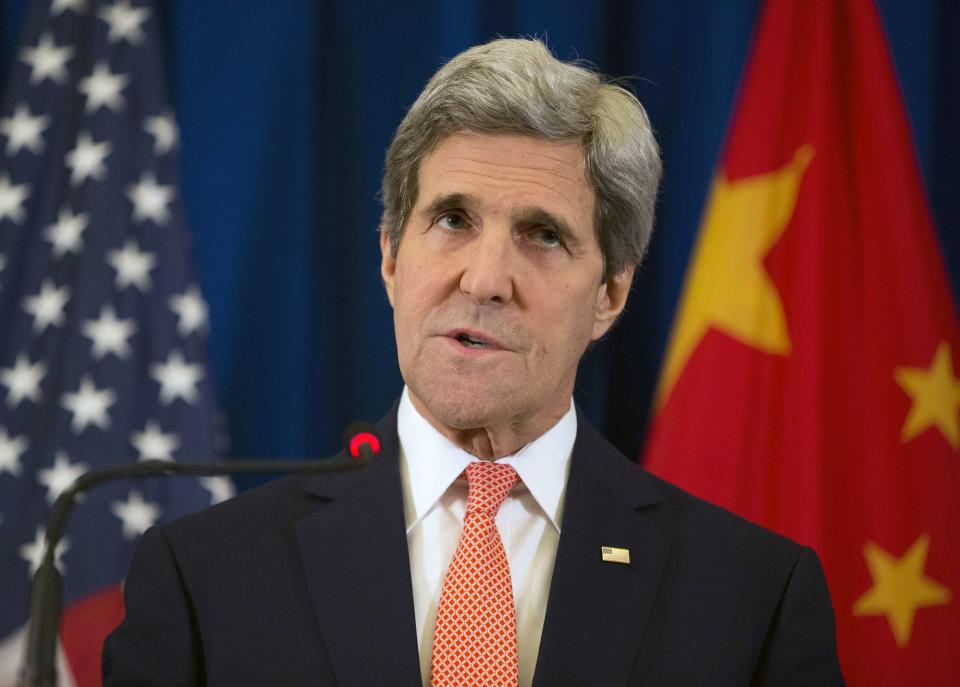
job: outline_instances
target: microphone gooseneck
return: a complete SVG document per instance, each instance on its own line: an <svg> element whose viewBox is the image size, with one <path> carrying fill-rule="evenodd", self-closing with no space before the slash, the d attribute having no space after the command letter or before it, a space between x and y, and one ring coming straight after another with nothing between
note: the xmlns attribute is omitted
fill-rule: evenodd
<svg viewBox="0 0 960 687"><path fill-rule="evenodd" d="M19 683L20 687L57 687L56 659L57 633L62 607L62 577L56 565L56 547L65 532L71 514L79 496L100 485L114 480L143 477L210 476L250 473L315 473L359 470L369 465L380 451L380 442L374 425L356 422L348 426L343 438L347 457L304 460L239 459L205 464L183 464L161 460L154 460L89 471L82 475L58 497L52 509L47 528L41 562L33 577L31 589L29 629Z"/></svg>

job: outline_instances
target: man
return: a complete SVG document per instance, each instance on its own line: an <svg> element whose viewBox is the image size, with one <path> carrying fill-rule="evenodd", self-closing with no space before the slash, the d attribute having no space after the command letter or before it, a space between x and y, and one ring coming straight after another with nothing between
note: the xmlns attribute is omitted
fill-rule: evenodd
<svg viewBox="0 0 960 687"><path fill-rule="evenodd" d="M585 69L558 61L536 40L499 40L461 53L434 76L404 119L386 156L381 273L394 312L399 364L407 386L398 405L379 425L385 444L377 463L361 472L289 478L145 535L127 580L127 618L105 645L105 684L210 685L827 685L842 684L835 648L833 614L815 553L708 505L643 472L596 434L570 401L579 359L589 344L606 334L624 308L634 271L649 241L661 163L648 121L636 98Z"/></svg>

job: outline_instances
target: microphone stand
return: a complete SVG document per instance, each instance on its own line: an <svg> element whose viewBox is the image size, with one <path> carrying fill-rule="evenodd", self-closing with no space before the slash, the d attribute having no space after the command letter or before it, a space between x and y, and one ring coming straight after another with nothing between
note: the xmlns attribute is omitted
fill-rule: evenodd
<svg viewBox="0 0 960 687"><path fill-rule="evenodd" d="M332 458L306 461L294 460L242 460L204 464L183 464L162 460L149 460L137 463L89 471L82 475L58 497L53 507L48 523L42 560L32 580L29 627L23 665L19 683L20 687L57 687L56 657L58 624L62 608L62 577L56 565L56 547L62 537L78 496L103 483L124 478L176 476L213 476L246 473L314 473L346 471L360 469L372 463L375 451L365 443L359 446L359 457L342 459Z"/></svg>

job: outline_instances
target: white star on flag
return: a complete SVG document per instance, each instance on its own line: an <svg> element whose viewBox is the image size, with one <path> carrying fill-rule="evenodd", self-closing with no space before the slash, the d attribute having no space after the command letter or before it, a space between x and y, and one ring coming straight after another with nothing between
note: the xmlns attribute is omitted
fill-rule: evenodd
<svg viewBox="0 0 960 687"><path fill-rule="evenodd" d="M50 326L60 326L64 320L64 307L71 297L70 290L66 285L57 289L51 279L45 279L41 284L40 292L36 295L24 297L23 310L34 317L33 328L35 334L41 334Z"/></svg>
<svg viewBox="0 0 960 687"><path fill-rule="evenodd" d="M176 294L170 297L168 304L171 309L178 317L177 331L183 338L193 333L206 330L208 321L208 307L196 286L191 286L182 294Z"/></svg>
<svg viewBox="0 0 960 687"><path fill-rule="evenodd" d="M151 289L152 283L149 272L155 266L157 261L154 255L144 251L140 251L134 239L128 237L122 249L109 251L106 260L116 271L115 285L118 290L122 290L132 284L144 294Z"/></svg>
<svg viewBox="0 0 960 687"><path fill-rule="evenodd" d="M55 258L60 258L69 253L75 254L79 253L83 246L82 233L89 225L89 216L85 213L73 214L69 207L65 207L60 210L56 223L48 225L43 237L52 243L52 253Z"/></svg>
<svg viewBox="0 0 960 687"><path fill-rule="evenodd" d="M85 375L81 380L79 389L72 393L64 393L61 399L61 406L72 413L71 429L78 434L91 424L95 425L102 430L109 430L110 420L108 409L116 400L116 394L110 388L97 389L89 375Z"/></svg>
<svg viewBox="0 0 960 687"><path fill-rule="evenodd" d="M126 39L131 45L135 46L143 40L144 36L141 25L146 21L150 13L149 8L132 8L127 0L117 0L111 7L102 7L98 13L99 17L109 24L108 43L114 43Z"/></svg>
<svg viewBox="0 0 960 687"><path fill-rule="evenodd" d="M0 476L6 471L15 476L19 476L22 471L22 466L20 463L20 457L27 449L29 442L27 438L20 436L10 436L5 427L0 426Z"/></svg>
<svg viewBox="0 0 960 687"><path fill-rule="evenodd" d="M117 319L113 306L103 305L98 319L90 319L83 322L81 326L81 333L92 340L92 354L95 359L100 360L112 353L122 360L127 358L131 350L128 340L136 331L136 325L133 319Z"/></svg>
<svg viewBox="0 0 960 687"><path fill-rule="evenodd" d="M88 8L86 0L53 0L51 8L51 14L54 16L58 16L67 10L71 10L79 14L85 12Z"/></svg>
<svg viewBox="0 0 960 687"><path fill-rule="evenodd" d="M130 79L127 75L110 73L108 64L104 61L100 61L94 67L91 75L79 81L77 90L87 97L85 109L88 113L97 111L102 107L107 106L112 112L118 112L124 108L124 101L120 93L129 83Z"/></svg>
<svg viewBox="0 0 960 687"><path fill-rule="evenodd" d="M133 205L133 219L137 222L142 222L147 219L153 220L157 225L164 225L169 219L169 212L167 205L173 198L175 194L173 186L164 186L158 185L154 174L148 172L141 175L139 183L128 185L126 195Z"/></svg>
<svg viewBox="0 0 960 687"><path fill-rule="evenodd" d="M34 403L38 403L41 397L40 383L48 370L45 364L41 359L32 365L26 353L20 352L17 357L12 367L0 369L0 385L7 387L7 405L12 408L17 408L24 398Z"/></svg>
<svg viewBox="0 0 960 687"><path fill-rule="evenodd" d="M154 145L154 154L161 155L166 153L173 149L178 140L178 134L176 124L172 115L168 113L167 114L148 117L144 122L143 130L155 138Z"/></svg>
<svg viewBox="0 0 960 687"><path fill-rule="evenodd" d="M29 65L31 69L30 84L39 83L48 78L58 84L62 83L68 76L65 64L73 57L74 50L71 46L58 47L49 33L45 33L39 37L37 47L26 47L21 50L21 61Z"/></svg>
<svg viewBox="0 0 960 687"><path fill-rule="evenodd" d="M12 185L8 174L3 174L0 178L0 222L6 217L10 218L13 222L18 224L22 222L24 218L25 212L22 204L30 194L30 186L27 184Z"/></svg>
<svg viewBox="0 0 960 687"><path fill-rule="evenodd" d="M52 506L58 497L72 485L82 475L89 470L88 466L81 462L71 464L65 452L57 451L54 464L51 468L38 470L36 481L47 489L46 497L48 504Z"/></svg>
<svg viewBox="0 0 960 687"><path fill-rule="evenodd" d="M104 163L105 159L112 151L112 145L108 140L97 143L93 141L89 133L85 132L78 135L76 146L66 156L66 165L71 171L71 184L77 186L89 177L97 181L102 180L108 171Z"/></svg>
<svg viewBox="0 0 960 687"><path fill-rule="evenodd" d="M30 576L31 578L43 562L43 554L44 544L47 537L47 530L42 527L37 527L37 536L28 544L22 544L20 547L20 558L26 561L30 564ZM63 556L70 547L70 540L66 537L61 537L53 551L53 563L63 575Z"/></svg>
<svg viewBox="0 0 960 687"><path fill-rule="evenodd" d="M200 484L206 489L211 492L211 505L217 504L232 498L234 494L234 490L233 483L227 478L220 476L207 476L199 479Z"/></svg>
<svg viewBox="0 0 960 687"><path fill-rule="evenodd" d="M38 154L43 150L44 142L42 134L49 124L50 119L49 115L32 115L26 102L17 105L12 116L4 119L0 119L0 134L7 136L6 153L11 157L23 148L28 148L33 154Z"/></svg>
<svg viewBox="0 0 960 687"><path fill-rule="evenodd" d="M196 385L203 376L203 366L199 364L186 364L180 351L174 351L169 354L166 363L156 363L151 366L150 371L151 376L161 385L159 396L161 402L166 405L170 403L177 398L181 398L188 403L193 403L199 398L199 392Z"/></svg>
<svg viewBox="0 0 960 687"><path fill-rule="evenodd" d="M181 444L180 440L175 433L163 433L156 421L147 421L144 431L132 433L130 441L139 453L139 460L143 461L152 459L159 460L174 461L173 453Z"/></svg>
<svg viewBox="0 0 960 687"><path fill-rule="evenodd" d="M139 491L131 488L126 501L114 501L111 505L111 512L122 521L122 531L125 538L132 540L143 534L146 530L153 526L162 513L158 505L145 501Z"/></svg>

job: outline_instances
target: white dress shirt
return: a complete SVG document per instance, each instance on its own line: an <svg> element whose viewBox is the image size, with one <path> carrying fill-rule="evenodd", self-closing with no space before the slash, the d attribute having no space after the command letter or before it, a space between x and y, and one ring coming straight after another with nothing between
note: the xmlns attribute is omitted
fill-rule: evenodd
<svg viewBox="0 0 960 687"><path fill-rule="evenodd" d="M496 461L513 466L520 478L498 511L496 522L509 564L515 603L518 647L519 686L526 687L532 684L559 537L563 502L570 459L577 429L576 415L571 401L570 409L552 428L516 453ZM455 445L433 427L418 413L404 388L397 415L404 509L413 587L413 597L423 685L429 685L434 628L443 581L459 541L467 503L467 482L457 479L469 463L479 460Z"/></svg>

